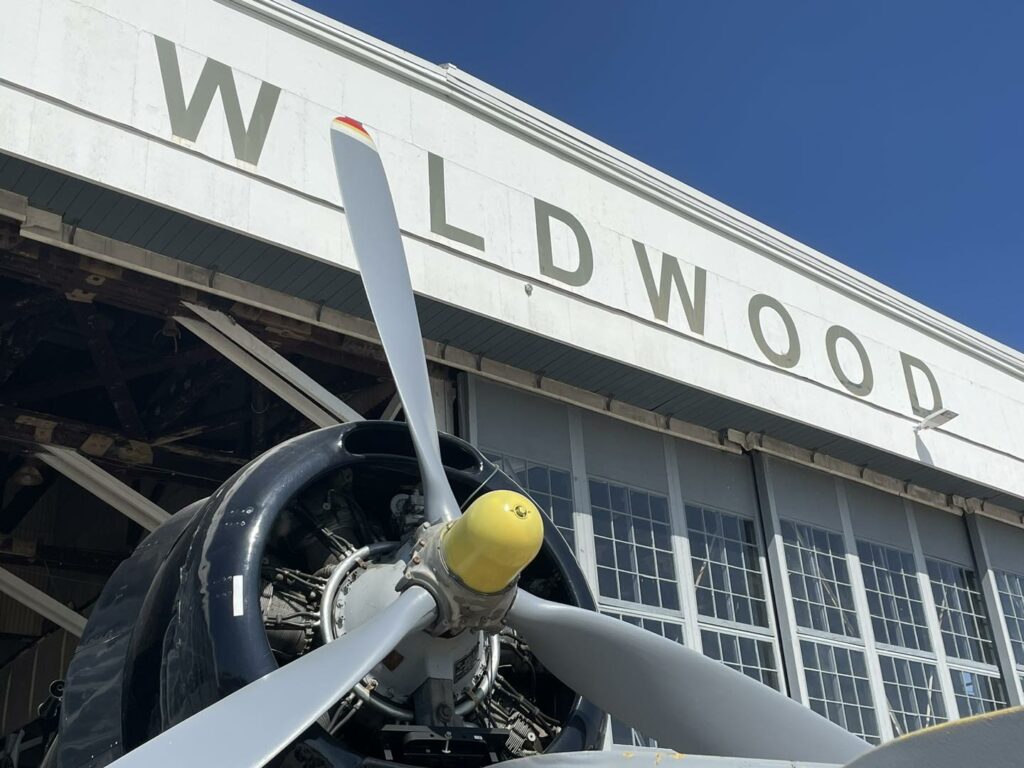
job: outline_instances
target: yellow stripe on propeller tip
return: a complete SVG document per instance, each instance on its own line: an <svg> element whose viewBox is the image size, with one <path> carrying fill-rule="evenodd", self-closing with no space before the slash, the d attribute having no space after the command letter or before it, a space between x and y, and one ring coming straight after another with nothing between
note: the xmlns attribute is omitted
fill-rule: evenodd
<svg viewBox="0 0 1024 768"><path fill-rule="evenodd" d="M474 501L462 516L445 531L441 545L446 567L467 587L481 593L494 594L508 587L539 552L543 539L543 523L540 511L528 497L514 491L498 490L484 494Z"/></svg>

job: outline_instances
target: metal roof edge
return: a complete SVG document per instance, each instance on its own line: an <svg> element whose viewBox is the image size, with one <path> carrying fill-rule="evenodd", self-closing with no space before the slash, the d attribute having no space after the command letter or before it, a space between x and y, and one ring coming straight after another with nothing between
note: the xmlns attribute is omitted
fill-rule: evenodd
<svg viewBox="0 0 1024 768"><path fill-rule="evenodd" d="M304 35L412 81L465 108L484 113L503 128L527 134L550 149L736 239L746 243L781 264L847 294L942 341L962 349L1017 376L1024 376L1024 354L944 315L810 247L758 221L473 76L452 65L438 66L289 0L221 0L227 4L274 21L279 25Z"/></svg>

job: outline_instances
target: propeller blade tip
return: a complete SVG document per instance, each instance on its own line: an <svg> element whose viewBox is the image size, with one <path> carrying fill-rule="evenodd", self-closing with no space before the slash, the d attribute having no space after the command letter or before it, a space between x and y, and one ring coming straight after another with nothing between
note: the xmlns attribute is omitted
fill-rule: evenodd
<svg viewBox="0 0 1024 768"><path fill-rule="evenodd" d="M343 130L359 139L372 145L372 138L362 123L350 117L344 116L339 116L334 118L332 124L332 128L339 130Z"/></svg>

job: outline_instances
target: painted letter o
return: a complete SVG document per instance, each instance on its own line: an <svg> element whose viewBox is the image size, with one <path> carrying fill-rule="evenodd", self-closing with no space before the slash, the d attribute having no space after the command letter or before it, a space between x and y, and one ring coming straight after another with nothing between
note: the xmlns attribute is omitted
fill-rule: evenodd
<svg viewBox="0 0 1024 768"><path fill-rule="evenodd" d="M838 325L832 325L826 333L826 350L831 367L838 381L852 394L863 397L871 392L874 384L872 366L862 343L850 330ZM843 372L838 356L837 343L840 338L848 340L856 351L860 359L862 368L861 382L854 382Z"/></svg>
<svg viewBox="0 0 1024 768"><path fill-rule="evenodd" d="M748 317L751 330L755 341L760 350L769 361L782 368L792 368L799 362L801 351L799 338L792 319L785 307L777 300L765 294L757 294L751 298L748 308ZM784 352L780 353L771 348L767 342L760 321L761 311L768 307L777 313L783 322L789 339L788 349Z"/></svg>

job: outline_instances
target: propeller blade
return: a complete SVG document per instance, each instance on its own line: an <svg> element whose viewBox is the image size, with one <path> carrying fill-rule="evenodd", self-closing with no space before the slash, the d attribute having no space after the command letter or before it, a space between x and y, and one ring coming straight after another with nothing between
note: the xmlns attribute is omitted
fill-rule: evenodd
<svg viewBox="0 0 1024 768"><path fill-rule="evenodd" d="M1024 758L1024 708L1015 707L936 726L912 733L880 746L850 763L847 768L954 768L983 764L992 768L1018 766Z"/></svg>
<svg viewBox="0 0 1024 768"><path fill-rule="evenodd" d="M302 733L370 671L385 655L410 633L428 626L435 616L436 605L431 595L420 587L411 587L369 622L231 694L150 740L112 763L111 768L180 768L184 766L234 766L238 768L260 768Z"/></svg>
<svg viewBox="0 0 1024 768"><path fill-rule="evenodd" d="M824 764L763 759L736 758L683 754L669 750L634 747L629 749L595 750L575 752L546 753L519 758L501 764L501 768L670 768L678 764L680 768L825 768Z"/></svg>
<svg viewBox="0 0 1024 768"><path fill-rule="evenodd" d="M455 520L460 512L442 465L421 335L402 239L389 187L380 157L372 140L360 123L349 118L336 118L332 125L331 140L336 170L352 241L369 303L392 371L418 458L423 480L426 515L430 522Z"/></svg>
<svg viewBox="0 0 1024 768"><path fill-rule="evenodd" d="M780 693L698 653L651 632L598 613L544 600L519 589L505 622L523 636L540 661L560 680L603 710L658 741L660 746L697 754L839 763L846 763L870 749L867 743Z"/></svg>

